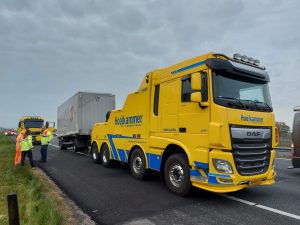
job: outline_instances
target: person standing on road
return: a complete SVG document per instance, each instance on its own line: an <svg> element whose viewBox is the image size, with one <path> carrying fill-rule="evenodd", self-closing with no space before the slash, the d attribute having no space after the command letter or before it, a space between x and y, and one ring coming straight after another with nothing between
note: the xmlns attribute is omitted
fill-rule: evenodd
<svg viewBox="0 0 300 225"><path fill-rule="evenodd" d="M26 130L25 134L22 135L22 139L20 143L21 151L21 166L25 166L24 165L25 160L26 154L30 162L32 168L35 167L33 160L32 152L33 146L32 141L32 137L29 130Z"/></svg>
<svg viewBox="0 0 300 225"><path fill-rule="evenodd" d="M17 135L16 142L16 148L15 163L14 161L15 165L16 165L20 164L21 160L21 148L20 144L22 140L23 136L26 132L26 130L22 130L18 136Z"/></svg>
<svg viewBox="0 0 300 225"><path fill-rule="evenodd" d="M47 158L47 152L49 143L52 141L53 137L52 133L47 129L46 128L45 126L42 127L41 140L41 162L46 162Z"/></svg>

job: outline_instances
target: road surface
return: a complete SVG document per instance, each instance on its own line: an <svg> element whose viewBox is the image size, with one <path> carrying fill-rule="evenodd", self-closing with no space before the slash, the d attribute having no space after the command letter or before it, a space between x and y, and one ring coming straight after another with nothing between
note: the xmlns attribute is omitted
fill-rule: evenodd
<svg viewBox="0 0 300 225"><path fill-rule="evenodd" d="M224 196L219 195L197 189L193 189L190 195L184 199L169 192L164 184L160 182L159 176L154 174L147 181L139 181L132 178L128 169L124 166L117 164L110 168L105 168L98 164L92 163L91 159L85 155L72 152L68 150L62 151L58 149L57 142L54 141L48 152L48 162L38 164L77 204L99 224L150 224L247 224L251 225L256 224L300 224L300 169L287 169L290 165L290 160L284 159L276 159L277 175L277 181L275 185L269 186L252 187L242 191ZM40 156L38 145L34 151L34 157L37 161Z"/></svg>

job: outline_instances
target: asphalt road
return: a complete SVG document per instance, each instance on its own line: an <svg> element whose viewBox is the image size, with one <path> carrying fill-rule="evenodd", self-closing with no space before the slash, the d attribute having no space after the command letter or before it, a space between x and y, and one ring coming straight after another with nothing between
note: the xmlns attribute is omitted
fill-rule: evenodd
<svg viewBox="0 0 300 225"><path fill-rule="evenodd" d="M236 193L222 196L194 188L189 196L183 199L169 192L164 184L160 182L159 176L153 174L147 181L139 181L132 178L128 169L124 166L117 164L110 168L105 168L100 165L92 163L90 158L81 154L76 154L70 151L62 151L55 147L55 142L49 147L47 164L40 163L39 166L88 214L99 224L196 224L266 224L300 224L300 169L287 169L290 165L290 161L286 159L276 159L277 175L277 181L275 185L254 187ZM39 146L35 146L34 157L37 161L40 157Z"/></svg>

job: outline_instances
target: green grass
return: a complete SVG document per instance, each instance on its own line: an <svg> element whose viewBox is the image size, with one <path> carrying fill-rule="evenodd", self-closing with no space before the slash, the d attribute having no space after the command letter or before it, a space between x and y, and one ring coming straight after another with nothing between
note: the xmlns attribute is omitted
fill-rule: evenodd
<svg viewBox="0 0 300 225"><path fill-rule="evenodd" d="M42 179L33 174L32 170L28 164L24 167L18 166L14 166L15 146L6 136L0 134L0 225L8 225L7 198L7 194L14 192L18 194L20 225L58 225L63 224L64 219L58 209L58 201L47 194L47 188Z"/></svg>

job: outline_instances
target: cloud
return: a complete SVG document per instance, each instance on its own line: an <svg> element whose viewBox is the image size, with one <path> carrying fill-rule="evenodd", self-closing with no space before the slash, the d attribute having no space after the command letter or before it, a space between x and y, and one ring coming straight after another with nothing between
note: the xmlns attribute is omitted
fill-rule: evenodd
<svg viewBox="0 0 300 225"><path fill-rule="evenodd" d="M43 115L50 120L56 120L56 107L79 90L116 93L117 99L117 106L122 107L124 100L129 92L135 91L146 73L157 68L162 68L188 58L211 51L229 54L240 52L260 59L270 73L271 79L270 88L277 119L292 123L292 107L300 104L298 100L300 82L297 69L300 59L300 33L297 28L300 17L298 11L300 5L299 1L247 1L243 0L189 1L160 1L154 0L144 1L132 0L134 1L58 0L41 1L37 0L1 0L0 5L0 100L5 108L0 113L0 126L15 126L17 120L24 114L32 114Z"/></svg>

